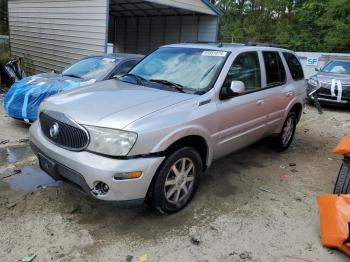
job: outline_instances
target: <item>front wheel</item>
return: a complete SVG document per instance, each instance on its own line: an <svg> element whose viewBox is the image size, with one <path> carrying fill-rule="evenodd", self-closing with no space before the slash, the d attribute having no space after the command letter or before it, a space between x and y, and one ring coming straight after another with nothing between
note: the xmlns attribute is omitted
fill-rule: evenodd
<svg viewBox="0 0 350 262"><path fill-rule="evenodd" d="M296 128L297 122L297 117L295 113L294 112L290 112L287 117L284 123L282 130L279 135L275 138L273 138L272 143L273 147L278 151L283 151L287 149L289 147L293 140Z"/></svg>
<svg viewBox="0 0 350 262"><path fill-rule="evenodd" d="M159 211L162 213L168 213L168 214L177 212L184 208L190 201L193 197L198 188L199 182L203 167L202 161L200 155L194 148L188 147L184 147L174 152L169 156L165 160L157 174L150 194L150 198L148 202Z"/></svg>

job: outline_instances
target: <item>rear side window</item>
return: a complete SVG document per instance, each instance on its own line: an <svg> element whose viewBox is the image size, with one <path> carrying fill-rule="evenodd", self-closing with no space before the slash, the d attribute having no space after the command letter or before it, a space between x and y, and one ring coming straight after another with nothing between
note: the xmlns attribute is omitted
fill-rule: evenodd
<svg viewBox="0 0 350 262"><path fill-rule="evenodd" d="M304 75L302 67L299 61L296 57L296 56L291 53L284 52L283 55L286 61L291 74L293 79L296 80L300 80L304 78Z"/></svg>
<svg viewBox="0 0 350 262"><path fill-rule="evenodd" d="M263 54L264 62L266 71L266 75L267 87L270 87L280 85L285 83L286 77L286 73L280 56L278 52L268 51L264 51Z"/></svg>

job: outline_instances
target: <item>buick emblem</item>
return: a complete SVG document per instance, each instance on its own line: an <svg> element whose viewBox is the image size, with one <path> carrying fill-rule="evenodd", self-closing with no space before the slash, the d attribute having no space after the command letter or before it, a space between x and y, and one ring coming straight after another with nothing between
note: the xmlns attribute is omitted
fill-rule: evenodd
<svg viewBox="0 0 350 262"><path fill-rule="evenodd" d="M58 123L55 122L52 126L51 126L49 131L50 135L51 138L56 139L59 133L59 127Z"/></svg>

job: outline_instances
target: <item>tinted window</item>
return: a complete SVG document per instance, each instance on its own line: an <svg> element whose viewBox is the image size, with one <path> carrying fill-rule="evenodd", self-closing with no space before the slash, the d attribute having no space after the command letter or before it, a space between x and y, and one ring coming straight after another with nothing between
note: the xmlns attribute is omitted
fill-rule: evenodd
<svg viewBox="0 0 350 262"><path fill-rule="evenodd" d="M131 68L135 66L137 63L137 61L135 60L131 60L129 61L123 62L122 64L118 66L118 67L113 75L113 77L118 77L124 75L129 72Z"/></svg>
<svg viewBox="0 0 350 262"><path fill-rule="evenodd" d="M266 51L267 52L263 52L264 64L265 62L266 76L267 86L272 86L279 85L284 83L286 79L286 75L284 67L280 56L278 52L274 52Z"/></svg>
<svg viewBox="0 0 350 262"><path fill-rule="evenodd" d="M303 70L301 65L299 61L296 57L296 56L291 53L283 53L284 57L286 61L291 74L293 79L295 80L299 80L304 78Z"/></svg>
<svg viewBox="0 0 350 262"><path fill-rule="evenodd" d="M224 83L225 86L230 86L231 82L235 80L238 81L242 81L245 85L247 91L255 90L261 88L261 74L259 61L257 52L247 52L241 54L237 56L230 68Z"/></svg>
<svg viewBox="0 0 350 262"><path fill-rule="evenodd" d="M65 75L85 79L91 79L102 80L106 75L112 71L116 64L120 61L114 58L102 57L96 56L98 57L89 57L81 60L71 66L67 69L63 71L63 75Z"/></svg>
<svg viewBox="0 0 350 262"><path fill-rule="evenodd" d="M350 74L350 62L348 61L330 61L322 70L322 72L330 73L343 74Z"/></svg>

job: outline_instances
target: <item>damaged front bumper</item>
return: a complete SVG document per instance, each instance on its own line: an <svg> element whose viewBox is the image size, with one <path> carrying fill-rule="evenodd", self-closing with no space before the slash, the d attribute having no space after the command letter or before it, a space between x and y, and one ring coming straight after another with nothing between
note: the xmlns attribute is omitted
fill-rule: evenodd
<svg viewBox="0 0 350 262"><path fill-rule="evenodd" d="M320 87L318 91L317 92L317 98L321 104L323 104L344 105L345 106L350 105L350 86L343 86L342 89L341 94L339 97L338 94L339 90L335 90L333 95L330 88L324 87ZM313 102L315 98L314 94L310 95L317 87L312 85L308 84L307 88L307 92L309 101Z"/></svg>
<svg viewBox="0 0 350 262"><path fill-rule="evenodd" d="M132 201L143 202L153 177L165 157L152 157L125 159L115 159L94 154L86 151L76 152L71 151L58 147L45 138L41 130L39 123L35 122L30 129L30 139L34 153L38 156L41 168L47 173L54 178L69 182L77 186L89 195L101 200L112 201ZM131 172L134 171L141 171L143 176L133 179L116 180L115 176L117 174ZM108 191L100 194L96 188L99 182L108 186Z"/></svg>

